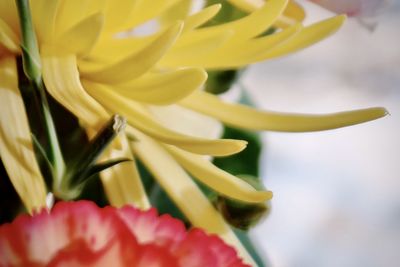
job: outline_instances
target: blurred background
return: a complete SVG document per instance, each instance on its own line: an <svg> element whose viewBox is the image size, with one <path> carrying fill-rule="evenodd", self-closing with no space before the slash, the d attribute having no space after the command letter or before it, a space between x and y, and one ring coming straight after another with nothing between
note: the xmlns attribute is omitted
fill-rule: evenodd
<svg viewBox="0 0 400 267"><path fill-rule="evenodd" d="M265 145L262 161L262 171L265 185L274 192L272 211L267 220L251 232L252 237L257 240L271 265L275 267L295 266L300 267L321 266L326 267L369 266L399 266L400 258L400 59L400 1L396 0L378 19L378 25L373 33L361 26L356 20L350 19L339 32L326 40L303 51L286 57L254 65L243 75L242 83L248 90L259 107L272 110L311 113L324 113L376 106L385 106L391 115L379 120L360 125L330 131L311 133L263 133ZM303 1L308 12L306 24L333 15L318 7Z"/></svg>

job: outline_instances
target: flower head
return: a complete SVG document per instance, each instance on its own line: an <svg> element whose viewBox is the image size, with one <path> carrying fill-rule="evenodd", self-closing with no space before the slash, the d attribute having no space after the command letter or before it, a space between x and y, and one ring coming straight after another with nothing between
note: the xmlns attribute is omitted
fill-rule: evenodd
<svg viewBox="0 0 400 267"><path fill-rule="evenodd" d="M202 118L209 123L219 121L232 126L255 130L288 131L292 132L324 130L356 124L381 117L386 114L385 109L377 108L323 115L290 114L256 110L245 106L225 103L216 96L200 90L207 77L206 70L218 70L239 68L252 63L285 55L297 51L323 39L335 32L344 21L344 16L337 16L306 27L301 24L303 13L291 0L289 9L288 0L271 0L252 9L250 14L241 19L215 26L204 26L220 9L221 5L212 5L193 14L182 12L180 6L188 1L143 1L38 0L31 1L34 25L38 38L43 70L43 79L49 93L77 117L90 137L114 112L123 115L128 120L127 134L121 136L108 151L106 157L139 158L146 166L193 225L202 227L213 233L218 233L230 244L235 243L237 239L221 217L188 174L223 195L245 202L263 202L273 197L270 191L258 191L242 180L218 168L206 159L202 155L225 156L239 152L247 146L245 141L220 139L203 135L189 134L172 127L167 121L176 120L174 113L164 111L174 109L185 114L202 114ZM101 175L109 201L117 207L130 202L144 209L150 207L136 167L134 161L116 166ZM1 1L0 26L3 46L18 49L10 50L14 55L19 53L19 35L16 11L13 0ZM282 30L270 35L262 35L278 22L284 13L295 18L285 25ZM151 28L145 35L138 33L145 25ZM181 116L179 120L184 125L192 116Z"/></svg>
<svg viewBox="0 0 400 267"><path fill-rule="evenodd" d="M193 229L187 232L182 222L167 215L158 217L156 210L140 211L130 206L126 206L119 209L111 207L101 208L90 202L84 201L77 202L63 202L57 203L51 212L44 211L31 217L23 214L10 224L0 226L0 266L133 266L163 266L168 267L189 266L193 267L208 266L224 266L241 267L247 266L238 258L234 249L228 246L216 236L209 236L199 229Z"/></svg>

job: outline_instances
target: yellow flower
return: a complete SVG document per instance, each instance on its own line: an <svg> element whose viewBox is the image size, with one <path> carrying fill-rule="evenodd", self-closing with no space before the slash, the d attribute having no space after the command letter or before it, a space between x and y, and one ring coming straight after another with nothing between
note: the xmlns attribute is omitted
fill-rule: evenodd
<svg viewBox="0 0 400 267"><path fill-rule="evenodd" d="M193 225L204 228L209 232L219 234L227 243L236 245L241 256L251 263L251 259L240 246L231 230L190 177L188 173L221 194L246 202L263 202L273 197L270 191L258 191L243 181L216 167L201 155L226 156L239 152L246 147L245 141L216 139L184 134L166 125L165 115L157 107L187 109L201 113L232 126L256 130L290 131L294 132L324 130L356 124L384 116L386 110L377 108L325 115L304 115L259 111L241 105L224 103L218 97L200 90L207 77L206 70L239 68L248 64L288 54L308 46L334 33L345 19L341 15L306 27L297 22L272 35L257 37L280 20L287 6L288 0L271 0L243 19L212 27L200 27L218 12L220 5L213 5L191 15L181 12L182 5L187 5L187 0L122 1L102 0L31 0L34 24L38 38L42 60L43 78L48 91L53 97L78 117L90 136L115 112L127 118L129 124L126 135L122 135L107 152L106 157L138 157L146 166ZM149 206L135 163L124 163L104 172L102 179L109 201L117 207L130 202L146 210ZM0 3L1 43L7 47L7 41L18 48L18 28L14 0L5 0ZM145 27L149 28L144 34L139 31Z"/></svg>

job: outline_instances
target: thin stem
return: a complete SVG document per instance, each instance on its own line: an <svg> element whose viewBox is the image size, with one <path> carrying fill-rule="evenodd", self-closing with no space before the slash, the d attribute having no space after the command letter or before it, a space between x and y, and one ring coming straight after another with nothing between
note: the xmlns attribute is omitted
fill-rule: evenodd
<svg viewBox="0 0 400 267"><path fill-rule="evenodd" d="M33 85L34 89L38 92L42 113L44 120L44 126L50 148L48 157L53 167L53 183L60 184L65 171L65 165L58 140L54 123L52 118L43 83L41 73L41 61L36 37L34 29L28 0L16 0L19 15L22 38L21 48L22 48L23 67L25 74Z"/></svg>

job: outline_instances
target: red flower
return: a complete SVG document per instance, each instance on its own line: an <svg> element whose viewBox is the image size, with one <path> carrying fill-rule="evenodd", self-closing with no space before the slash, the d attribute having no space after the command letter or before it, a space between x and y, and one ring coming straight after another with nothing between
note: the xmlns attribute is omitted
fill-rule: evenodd
<svg viewBox="0 0 400 267"><path fill-rule="evenodd" d="M234 249L226 245L221 239L216 236L205 234L201 229L193 229L187 232L182 222L167 215L158 216L156 210L141 211L129 206L119 209L111 207L99 208L93 203L88 201L62 202L55 205L51 212L43 211L35 216L21 215L13 223L0 226L0 266L22 266L27 267L52 266L93 266L116 267L120 266L139 267L172 267L176 266L195 267L211 267L216 266L237 267L246 266L238 257Z"/></svg>

